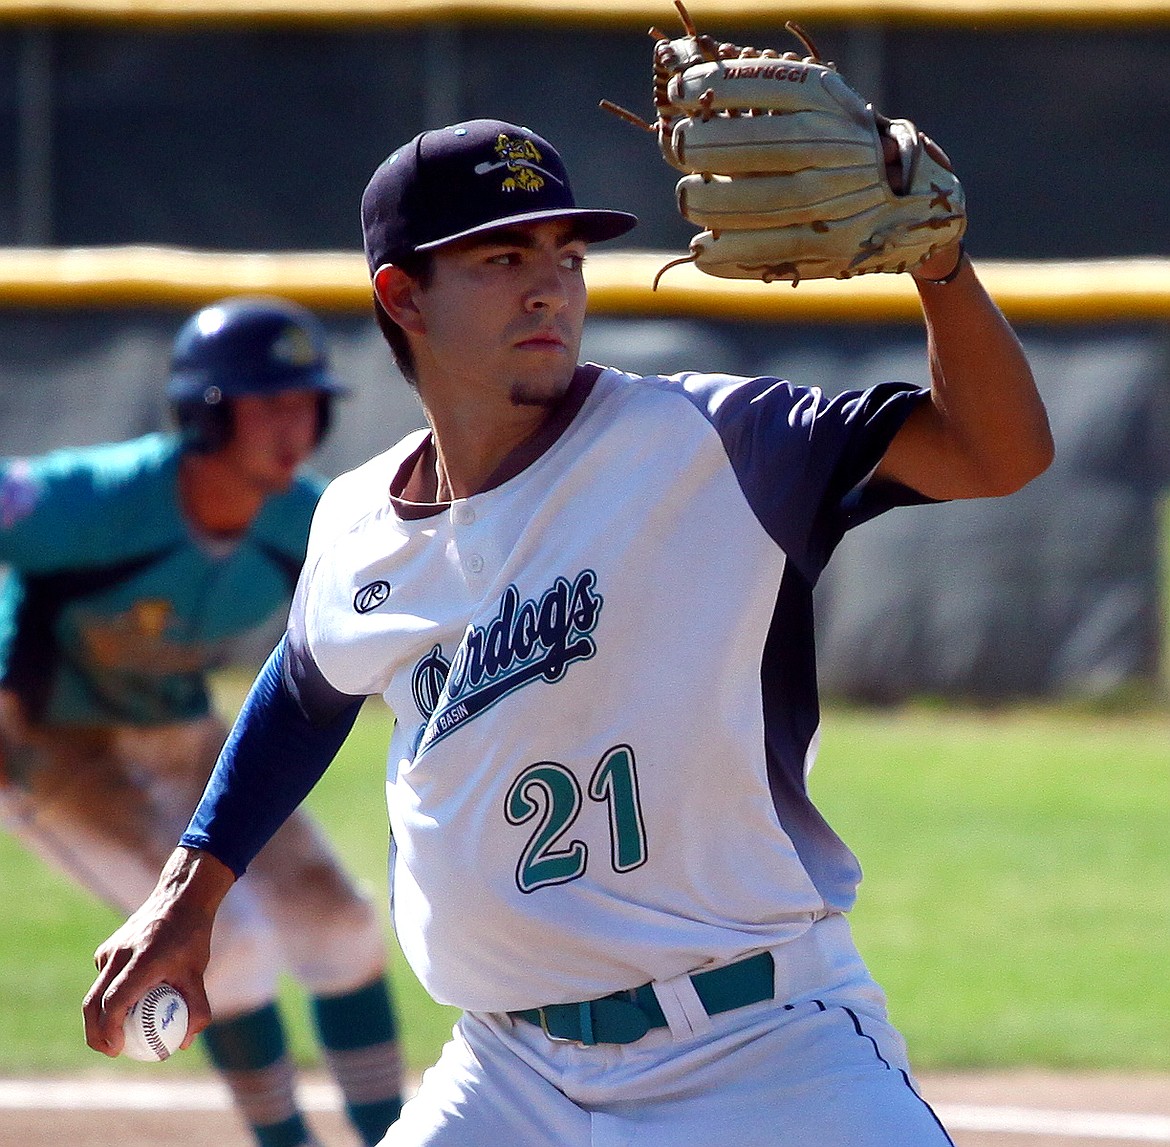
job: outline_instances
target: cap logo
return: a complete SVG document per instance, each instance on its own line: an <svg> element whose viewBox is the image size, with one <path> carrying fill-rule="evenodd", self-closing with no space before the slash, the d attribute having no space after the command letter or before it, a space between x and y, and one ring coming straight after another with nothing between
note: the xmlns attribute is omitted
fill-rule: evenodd
<svg viewBox="0 0 1170 1147"><path fill-rule="evenodd" d="M500 189L506 192L518 191L537 192L544 187L546 177L559 184L563 182L540 164L543 158L540 151L531 139L512 137L500 132L493 147L500 160L494 162L484 162L477 164L474 170L477 175L483 175L503 168L507 171Z"/></svg>
<svg viewBox="0 0 1170 1147"><path fill-rule="evenodd" d="M314 364L317 357L316 350L308 333L305 329L297 325L289 324L271 346L270 354L273 361L292 367L307 367Z"/></svg>

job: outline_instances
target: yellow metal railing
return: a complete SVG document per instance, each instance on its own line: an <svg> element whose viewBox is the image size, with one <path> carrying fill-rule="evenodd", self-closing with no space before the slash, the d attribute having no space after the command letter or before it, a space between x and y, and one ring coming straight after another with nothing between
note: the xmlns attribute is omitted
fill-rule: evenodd
<svg viewBox="0 0 1170 1147"><path fill-rule="evenodd" d="M370 290L364 257L358 252L218 253L156 247L0 249L0 307L48 309L145 307L192 308L233 293L271 293L290 297L320 311L365 313L370 307ZM595 250L585 266L592 313L616 315L666 315L759 321L816 322L909 321L919 316L916 292L907 275L867 275L848 281L808 281L794 289L789 284L715 279L684 265L666 272L657 291L652 290L653 277L673 252ZM1073 323L1170 318L1170 258L1034 262L976 261L980 276L1007 315L1018 322Z"/></svg>
<svg viewBox="0 0 1170 1147"><path fill-rule="evenodd" d="M0 0L0 21L136 23L211 22L240 24L285 23L406 25L432 23L517 22L542 25L570 24L618 27L652 23L671 24L675 12L668 0ZM716 24L783 26L783 20L968 25L1006 24L1071 26L1170 23L1170 0L696 0L688 6L699 24L717 32Z"/></svg>

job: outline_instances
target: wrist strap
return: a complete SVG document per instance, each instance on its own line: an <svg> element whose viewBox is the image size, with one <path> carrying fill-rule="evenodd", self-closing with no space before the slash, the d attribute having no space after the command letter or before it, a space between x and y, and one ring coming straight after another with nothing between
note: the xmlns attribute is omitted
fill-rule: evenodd
<svg viewBox="0 0 1170 1147"><path fill-rule="evenodd" d="M941 278L936 279L926 278L917 278L918 282L939 286L948 284L956 279L960 272L966 258L966 252L964 242L960 240L958 251L958 257L954 267L948 274Z"/></svg>

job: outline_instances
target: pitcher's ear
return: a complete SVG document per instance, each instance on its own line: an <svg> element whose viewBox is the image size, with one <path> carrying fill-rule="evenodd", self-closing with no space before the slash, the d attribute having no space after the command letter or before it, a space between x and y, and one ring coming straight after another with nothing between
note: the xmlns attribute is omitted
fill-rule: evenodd
<svg viewBox="0 0 1170 1147"><path fill-rule="evenodd" d="M419 282L395 264L383 264L373 275L373 289L379 303L393 321L405 330L422 333L422 321L416 298L416 291L419 287Z"/></svg>

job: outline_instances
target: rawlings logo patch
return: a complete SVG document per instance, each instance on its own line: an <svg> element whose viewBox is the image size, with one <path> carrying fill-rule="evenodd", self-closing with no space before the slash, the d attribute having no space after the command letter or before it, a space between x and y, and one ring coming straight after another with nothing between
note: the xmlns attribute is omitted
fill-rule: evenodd
<svg viewBox="0 0 1170 1147"><path fill-rule="evenodd" d="M357 613L364 614L372 611L385 602L389 597L391 590L389 583L383 580L376 580L358 589L354 597L353 606Z"/></svg>

